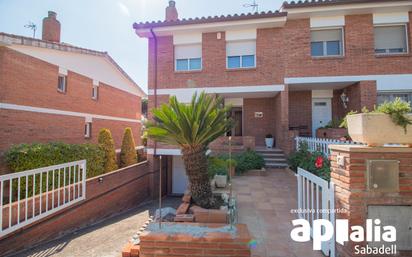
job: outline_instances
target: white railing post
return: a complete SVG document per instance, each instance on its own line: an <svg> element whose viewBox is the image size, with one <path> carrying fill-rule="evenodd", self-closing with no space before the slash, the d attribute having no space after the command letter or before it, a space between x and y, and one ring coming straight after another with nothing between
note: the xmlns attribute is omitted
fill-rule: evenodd
<svg viewBox="0 0 412 257"><path fill-rule="evenodd" d="M330 157L330 152L329 145L336 144L347 144L345 145L352 144L358 144L360 143L349 141L342 141L334 139L321 138L307 137L297 137L295 138L296 144L296 149L299 150L299 146L302 142L306 142L309 151L312 152L319 151L323 153L326 157Z"/></svg>

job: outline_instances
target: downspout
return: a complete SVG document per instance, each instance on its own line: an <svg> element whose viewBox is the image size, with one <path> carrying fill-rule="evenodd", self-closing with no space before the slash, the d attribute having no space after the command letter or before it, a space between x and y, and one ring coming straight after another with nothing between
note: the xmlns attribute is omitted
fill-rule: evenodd
<svg viewBox="0 0 412 257"><path fill-rule="evenodd" d="M154 82L153 80L154 86L154 107L157 108L157 65L158 49L157 45L158 43L157 38L153 30L153 28L150 28L150 32L153 38L154 42ZM156 156L157 152L157 143L155 140L154 147L154 151L153 155Z"/></svg>

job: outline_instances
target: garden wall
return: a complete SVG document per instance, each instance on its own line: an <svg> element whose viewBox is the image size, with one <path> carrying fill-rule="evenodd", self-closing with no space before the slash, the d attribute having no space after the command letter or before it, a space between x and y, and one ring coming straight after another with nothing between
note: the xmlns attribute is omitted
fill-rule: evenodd
<svg viewBox="0 0 412 257"><path fill-rule="evenodd" d="M52 240L69 233L97 222L131 208L137 206L150 198L151 190L150 176L153 175L149 171L148 162L143 162L96 177L88 179L86 183L86 200L82 201L75 205L71 206L28 226L11 234L0 240L0 256L13 252L16 252L43 242Z"/></svg>

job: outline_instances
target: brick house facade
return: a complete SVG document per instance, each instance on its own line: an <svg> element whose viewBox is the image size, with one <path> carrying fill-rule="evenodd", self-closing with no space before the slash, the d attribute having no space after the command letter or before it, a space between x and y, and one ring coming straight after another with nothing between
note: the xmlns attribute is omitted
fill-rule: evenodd
<svg viewBox="0 0 412 257"><path fill-rule="evenodd" d="M238 136L253 136L257 146L264 145L265 134L272 134L276 140L276 146L288 153L293 150L294 137L298 135L314 136L317 128L324 126L333 119L339 119L352 110L360 111L364 107L371 109L379 102L397 97L412 101L412 58L410 54L412 38L412 4L408 1L357 0L348 2L340 1L312 1L284 3L280 11L261 13L210 17L194 19L178 19L176 14L169 16L176 3L170 1L164 22L135 23L134 28L138 36L147 38L149 42L149 110L167 101L170 95L176 95L180 101L188 101L195 91L204 91L222 96L226 102L242 110L241 120L242 128ZM173 156L175 162L181 152L174 146L154 145L149 142L148 154Z"/></svg>
<svg viewBox="0 0 412 257"><path fill-rule="evenodd" d="M125 127L132 127L136 144L140 145L141 111L141 98L146 95L139 87L111 58L107 53L75 47L64 43L60 43L60 31L46 31L50 30L59 30L60 26L53 12L49 12L49 16L43 20L43 40L1 33L0 35L0 156L14 144L25 143L59 141L70 143L96 143L100 128L110 128L117 148L119 150ZM64 89L58 88L64 84ZM65 83L61 83L64 77Z"/></svg>

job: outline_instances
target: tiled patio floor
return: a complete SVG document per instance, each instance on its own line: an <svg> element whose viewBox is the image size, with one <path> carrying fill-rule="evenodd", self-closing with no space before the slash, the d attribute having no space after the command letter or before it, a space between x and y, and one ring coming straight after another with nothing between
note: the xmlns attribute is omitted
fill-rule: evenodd
<svg viewBox="0 0 412 257"><path fill-rule="evenodd" d="M257 249L253 250L252 255L258 257L320 257L325 256L320 252L312 250L312 243L298 243L293 241L290 237L290 233L293 227L291 221L296 218L295 214L291 214L290 211L297 208L296 193L296 178L292 172L288 170L278 169L268 170L268 176L246 176L236 177L233 181L233 187L238 200L239 222L247 224L250 231L258 243Z"/></svg>

